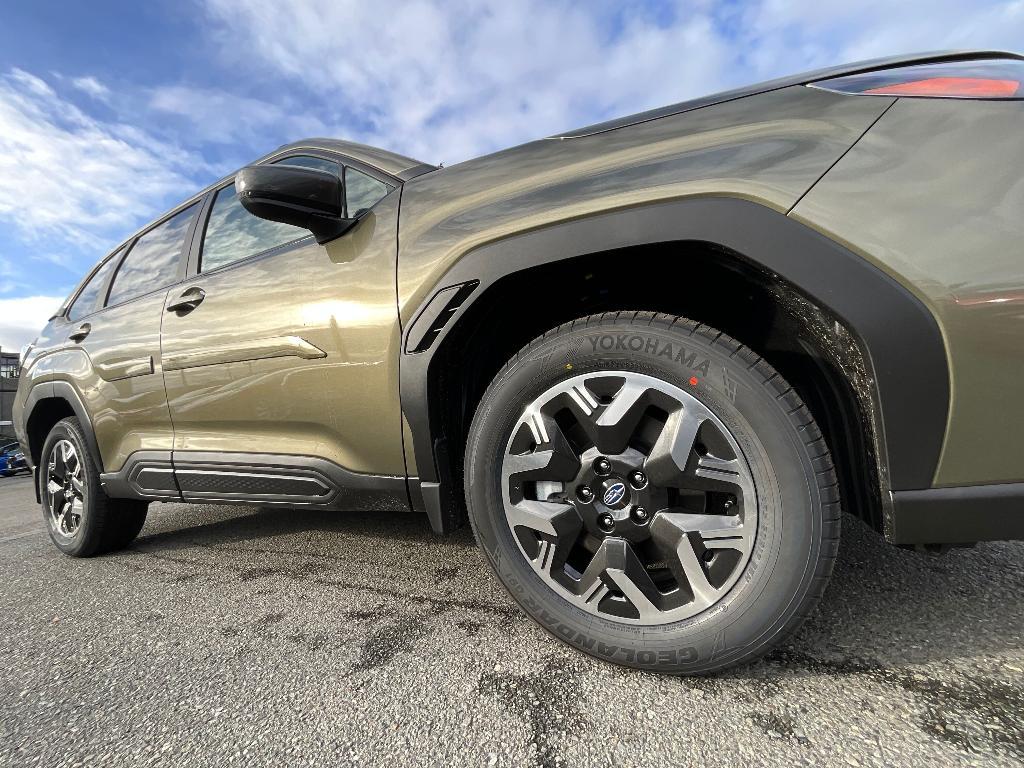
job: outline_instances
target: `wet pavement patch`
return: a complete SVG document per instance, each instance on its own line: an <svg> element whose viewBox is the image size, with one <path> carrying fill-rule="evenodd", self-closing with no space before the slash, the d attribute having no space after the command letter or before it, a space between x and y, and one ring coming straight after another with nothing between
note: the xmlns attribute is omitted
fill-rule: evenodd
<svg viewBox="0 0 1024 768"><path fill-rule="evenodd" d="M888 667L877 661L852 658L825 660L786 649L779 649L766 659L767 663L780 665L788 676L803 671L835 678L855 676L867 677L877 683L897 688L914 696L922 705L924 712L920 720L922 730L967 752L996 751L1024 760L1024 690L1009 683L978 676L958 675L950 680L939 680L908 669Z"/></svg>
<svg viewBox="0 0 1024 768"><path fill-rule="evenodd" d="M386 665L401 653L413 652L418 641L429 632L424 619L420 617L406 616L393 621L375 625L362 642L358 659L348 674L354 674L377 669Z"/></svg>
<svg viewBox="0 0 1024 768"><path fill-rule="evenodd" d="M556 656L549 656L535 673L516 674L499 670L481 675L477 690L482 694L494 697L526 723L530 732L534 764L540 768L566 768L567 762L559 750L559 742L567 736L572 736L584 727L586 720L576 706L580 696L580 667Z"/></svg>

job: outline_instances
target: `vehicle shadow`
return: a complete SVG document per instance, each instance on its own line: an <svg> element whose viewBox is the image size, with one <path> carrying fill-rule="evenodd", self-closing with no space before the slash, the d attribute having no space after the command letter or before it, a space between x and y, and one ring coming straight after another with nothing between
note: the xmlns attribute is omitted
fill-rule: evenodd
<svg viewBox="0 0 1024 768"><path fill-rule="evenodd" d="M799 633L770 659L791 663L804 659L808 666L820 668L823 661L835 670L864 671L879 665L890 667L940 660L945 661L1020 650L1024 628L1024 603L1020 599L1024 578L1020 564L1024 542L982 543L973 548L953 549L939 556L891 546L859 520L845 514L840 549L830 584L818 607Z"/></svg>
<svg viewBox="0 0 1024 768"><path fill-rule="evenodd" d="M848 514L844 516L841 545L830 585L818 607L799 632L765 661L726 675L763 677L832 664L855 671L873 669L873 665L896 666L1019 650L1024 626L1024 570L1021 565L1024 543L989 543L936 556L895 548ZM459 565L460 574L446 588L469 595L479 590L479 581L470 582L466 574L486 568L468 526L442 538L432 534L424 515L403 511L363 513L175 505L170 515L162 515L157 505L135 546L153 554L198 547L257 551L266 557L324 557L344 566L345 559L372 550L384 567L400 568L404 573L433 572L439 560ZM429 591L432 583L414 586Z"/></svg>
<svg viewBox="0 0 1024 768"><path fill-rule="evenodd" d="M240 542L311 531L349 536L369 536L414 543L442 542L455 546L476 547L468 525L449 536L439 537L434 535L424 514L401 510L362 512L344 512L299 508L230 507L222 506L174 504L173 520L161 519L161 505L151 505L150 519L139 540L150 546L172 549L193 544L205 538L218 542Z"/></svg>

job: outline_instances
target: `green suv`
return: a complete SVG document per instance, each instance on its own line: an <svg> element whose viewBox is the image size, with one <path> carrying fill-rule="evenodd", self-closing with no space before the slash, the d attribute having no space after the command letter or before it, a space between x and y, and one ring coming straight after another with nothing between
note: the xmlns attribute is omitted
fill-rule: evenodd
<svg viewBox="0 0 1024 768"><path fill-rule="evenodd" d="M1024 397L1024 235L1021 131L1024 60L1015 54L979 52L874 61L762 84L571 131L443 169L362 144L316 139L285 146L204 190L124 241L83 280L25 354L14 415L52 540L67 555L88 556L124 547L138 534L153 500L385 512L405 508L422 511L439 534L470 523L493 571L524 610L554 636L598 658L665 673L704 673L756 658L793 631L821 597L837 553L842 508L894 544L935 548L1024 535Z"/></svg>

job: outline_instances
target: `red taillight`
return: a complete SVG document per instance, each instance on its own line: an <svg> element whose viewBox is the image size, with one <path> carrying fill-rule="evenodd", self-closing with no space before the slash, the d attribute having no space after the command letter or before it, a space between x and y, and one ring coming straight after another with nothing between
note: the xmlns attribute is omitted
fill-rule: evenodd
<svg viewBox="0 0 1024 768"><path fill-rule="evenodd" d="M906 96L920 96L974 98L1007 98L1015 95L1020 85L1016 80L957 77L935 77L871 88L860 92L867 94Z"/></svg>
<svg viewBox="0 0 1024 768"><path fill-rule="evenodd" d="M855 94L915 97L977 99L1012 99L1024 97L1024 60L1012 58L980 58L938 62L864 72L812 83L815 87L844 93Z"/></svg>

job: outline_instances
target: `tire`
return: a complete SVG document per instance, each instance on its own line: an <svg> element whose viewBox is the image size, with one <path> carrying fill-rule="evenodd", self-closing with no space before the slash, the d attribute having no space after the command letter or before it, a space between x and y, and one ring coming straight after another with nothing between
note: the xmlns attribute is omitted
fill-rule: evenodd
<svg viewBox="0 0 1024 768"><path fill-rule="evenodd" d="M799 396L765 360L724 334L684 318L646 312L618 312L582 318L549 331L526 346L499 372L481 399L469 431L465 464L466 501L473 530L493 572L521 607L550 634L593 656L629 667L674 674L704 674L751 661L781 642L803 622L826 588L838 547L840 508L837 479L825 440Z"/></svg>
<svg viewBox="0 0 1024 768"><path fill-rule="evenodd" d="M39 491L42 502L44 520L52 541L61 552L72 557L89 557L124 548L138 535L146 519L148 502L109 498L102 489L96 459L90 452L78 419L70 417L56 423L43 445L38 474ZM61 491L50 492L58 485Z"/></svg>

